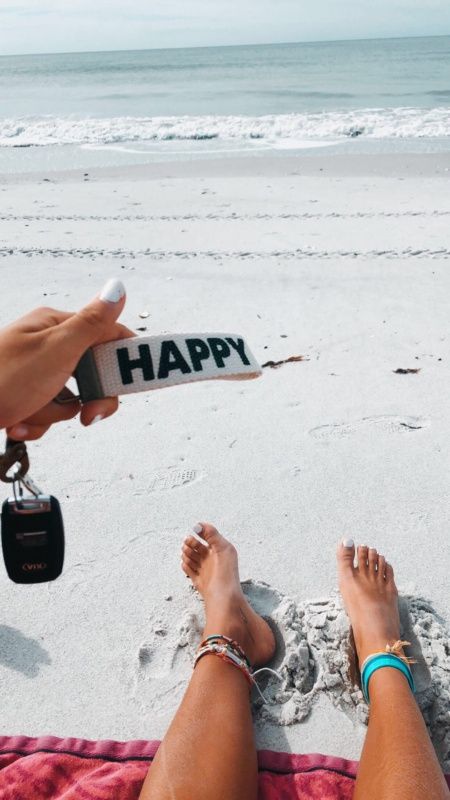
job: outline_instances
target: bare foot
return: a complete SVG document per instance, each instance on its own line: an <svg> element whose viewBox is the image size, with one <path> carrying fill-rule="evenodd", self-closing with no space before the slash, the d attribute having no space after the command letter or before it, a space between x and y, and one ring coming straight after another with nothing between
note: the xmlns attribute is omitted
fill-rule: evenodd
<svg viewBox="0 0 450 800"><path fill-rule="evenodd" d="M358 567L354 567L355 548L352 540L344 540L349 546L340 543L337 552L339 586L346 610L351 623L360 666L369 654L379 651L384 651L387 644L392 645L400 639L400 624L398 606L398 594L394 579L393 567L374 549L369 549L365 546L359 546L357 550Z"/></svg>
<svg viewBox="0 0 450 800"><path fill-rule="evenodd" d="M240 583L237 552L234 546L211 525L206 523L201 523L202 532L198 534L207 544L201 544L195 537L190 536L185 539L182 550L182 568L204 600L206 615L205 636L213 634L223 634L237 641L243 649L253 666L265 665L275 653L275 642L273 634L269 626L251 607L244 596Z"/></svg>

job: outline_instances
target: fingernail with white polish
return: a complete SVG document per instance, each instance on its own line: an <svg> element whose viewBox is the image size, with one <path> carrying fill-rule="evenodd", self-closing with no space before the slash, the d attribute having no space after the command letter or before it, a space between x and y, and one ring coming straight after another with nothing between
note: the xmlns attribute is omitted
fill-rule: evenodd
<svg viewBox="0 0 450 800"><path fill-rule="evenodd" d="M104 415L100 414L99 414L95 416L89 424L92 425L93 425L104 419Z"/></svg>
<svg viewBox="0 0 450 800"><path fill-rule="evenodd" d="M197 534L201 534L203 531L203 526L199 523L195 525L194 524L192 531Z"/></svg>
<svg viewBox="0 0 450 800"><path fill-rule="evenodd" d="M124 285L121 280L115 279L110 279L104 286L99 296L102 301L114 304L118 302L125 296L126 292Z"/></svg>
<svg viewBox="0 0 450 800"><path fill-rule="evenodd" d="M344 539L342 542L343 546L346 548L352 548L354 547L354 543L353 539L349 538L350 539Z"/></svg>

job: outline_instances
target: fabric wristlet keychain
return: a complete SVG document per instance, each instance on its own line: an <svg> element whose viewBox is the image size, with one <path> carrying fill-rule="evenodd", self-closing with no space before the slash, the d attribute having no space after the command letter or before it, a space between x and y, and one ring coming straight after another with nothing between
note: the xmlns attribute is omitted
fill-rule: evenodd
<svg viewBox="0 0 450 800"><path fill-rule="evenodd" d="M262 373L261 368L242 337L226 333L195 333L127 338L97 345L83 355L74 372L78 387L79 399L84 403L101 398L170 387L180 384L215 379L242 380L259 377ZM9 577L16 583L38 583L56 579L62 573L64 558L64 528L60 506L56 498L41 491L29 477L29 459L25 443L7 440L5 453L0 456L0 480L13 485L13 495L2 504L2 544L4 559ZM63 390L55 400L60 403L74 400L74 396Z"/></svg>
<svg viewBox="0 0 450 800"><path fill-rule="evenodd" d="M185 383L215 379L252 379L262 375L262 370L242 337L226 333L187 334L172 334L144 337L129 338L98 345L88 350L79 363L74 373L78 386L80 400L84 402L105 397L163 388Z"/></svg>

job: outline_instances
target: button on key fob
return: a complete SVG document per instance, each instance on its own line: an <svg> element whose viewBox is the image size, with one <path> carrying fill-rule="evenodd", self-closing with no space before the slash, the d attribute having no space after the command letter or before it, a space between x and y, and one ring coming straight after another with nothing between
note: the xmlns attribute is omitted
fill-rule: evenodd
<svg viewBox="0 0 450 800"><path fill-rule="evenodd" d="M59 502L54 496L40 494L37 496L22 498L11 497L3 503L1 529L3 554L8 576L14 582L23 584L40 583L54 580L61 574L64 560L64 526Z"/></svg>

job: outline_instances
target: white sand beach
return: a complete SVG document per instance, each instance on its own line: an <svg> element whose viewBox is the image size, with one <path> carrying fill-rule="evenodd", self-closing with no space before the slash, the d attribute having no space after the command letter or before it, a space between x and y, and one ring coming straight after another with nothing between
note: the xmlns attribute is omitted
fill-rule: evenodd
<svg viewBox="0 0 450 800"><path fill-rule="evenodd" d="M239 548L241 572L251 599L278 627L279 650L274 663L284 681L265 684L270 705L254 707L259 747L359 758L366 717L348 673L348 627L336 593L335 544L344 535L377 547L394 566L401 592L404 628L423 662L416 672L420 701L443 765L450 771L449 531L450 409L450 193L450 154L329 155L322 153L249 157L3 176L0 180L0 323L4 325L39 304L74 310L89 300L109 277L121 277L129 293L123 323L147 333L228 330L243 334L260 363L302 354L305 360L264 371L263 378L248 382L208 382L126 397L117 415L89 429L66 422L29 447L34 481L62 501L67 547L64 574L54 583L29 587L12 585L3 571L0 605L0 655L1 733L125 739L162 738L189 680L203 609L180 568L181 539L199 519L212 521Z"/></svg>

